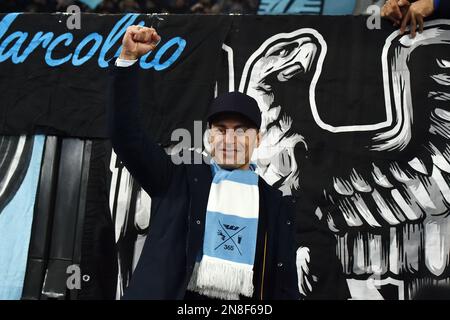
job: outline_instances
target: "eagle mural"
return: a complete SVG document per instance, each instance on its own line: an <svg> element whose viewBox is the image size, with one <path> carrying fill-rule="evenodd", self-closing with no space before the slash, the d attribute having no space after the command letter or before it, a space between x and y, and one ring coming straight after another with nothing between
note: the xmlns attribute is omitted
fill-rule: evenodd
<svg viewBox="0 0 450 320"><path fill-rule="evenodd" d="M337 240L336 252L342 264L353 298L386 298L383 292L387 285L396 287L393 297L400 299L410 299L419 287L426 284L449 283L450 242L450 25L448 20L436 20L427 23L424 32L411 39L409 34L401 35L396 31L387 38L381 55L384 101L382 122L365 124L335 125L324 120L322 113L328 106L319 103L322 67L327 55L327 43L317 30L306 28L274 35L266 41L247 59L238 89L257 99L262 115L263 141L255 156L261 177L288 195L295 194L302 198L311 199L315 216L326 224ZM307 278L309 257L307 248L298 248L299 287L304 294L313 288Z"/></svg>

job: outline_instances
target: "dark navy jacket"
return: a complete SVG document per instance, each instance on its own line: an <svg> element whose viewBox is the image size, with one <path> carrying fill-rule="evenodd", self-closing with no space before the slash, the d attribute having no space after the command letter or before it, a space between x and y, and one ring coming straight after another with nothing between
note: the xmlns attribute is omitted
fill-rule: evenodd
<svg viewBox="0 0 450 320"><path fill-rule="evenodd" d="M127 68L111 67L112 77L111 95L112 99L109 111L111 140L115 152L130 172L152 199L152 208L149 232L140 258L128 288L125 290L124 299L183 299L194 267L196 256L202 247L207 203L212 177L210 166L206 164L187 164L175 165L163 149L144 133L139 123L138 112L138 71L136 65ZM255 288L255 297L259 299L300 299L295 262L294 211L278 190L268 185L263 179L259 179L260 198L263 200L266 220L267 242L265 260L265 270L261 274L261 285Z"/></svg>

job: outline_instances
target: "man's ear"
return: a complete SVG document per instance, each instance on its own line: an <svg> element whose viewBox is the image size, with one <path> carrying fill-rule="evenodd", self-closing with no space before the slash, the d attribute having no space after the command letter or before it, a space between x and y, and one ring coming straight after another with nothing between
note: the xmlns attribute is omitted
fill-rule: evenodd
<svg viewBox="0 0 450 320"><path fill-rule="evenodd" d="M211 134L210 127L208 126L203 135L203 144L206 152L210 154L211 154L211 145L212 139Z"/></svg>
<svg viewBox="0 0 450 320"><path fill-rule="evenodd" d="M208 142L210 145L213 141L213 135L212 137L211 132L209 132L208 137Z"/></svg>

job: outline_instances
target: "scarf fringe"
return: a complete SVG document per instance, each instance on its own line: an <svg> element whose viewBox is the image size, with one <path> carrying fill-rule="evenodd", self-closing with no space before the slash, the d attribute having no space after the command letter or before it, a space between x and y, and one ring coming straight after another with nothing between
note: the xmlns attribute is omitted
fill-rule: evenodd
<svg viewBox="0 0 450 320"><path fill-rule="evenodd" d="M193 291L206 296L226 300L239 300L239 295L243 295L247 297L252 297L254 289L253 284L253 273L252 266L234 263L228 263L222 260L218 261L215 259L204 255L202 260L200 263L196 263L188 286L188 290Z"/></svg>

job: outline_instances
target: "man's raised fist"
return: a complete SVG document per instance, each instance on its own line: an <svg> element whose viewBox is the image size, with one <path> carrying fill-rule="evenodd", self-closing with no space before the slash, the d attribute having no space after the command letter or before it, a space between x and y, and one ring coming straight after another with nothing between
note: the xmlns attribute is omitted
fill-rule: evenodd
<svg viewBox="0 0 450 320"><path fill-rule="evenodd" d="M157 33L154 28L145 27L136 25L128 27L122 41L122 50L119 58L127 60L134 60L138 59L142 56L155 49L159 42L161 38Z"/></svg>

